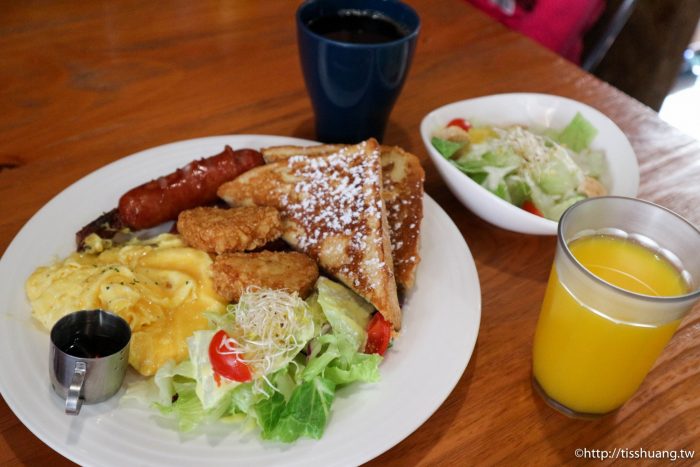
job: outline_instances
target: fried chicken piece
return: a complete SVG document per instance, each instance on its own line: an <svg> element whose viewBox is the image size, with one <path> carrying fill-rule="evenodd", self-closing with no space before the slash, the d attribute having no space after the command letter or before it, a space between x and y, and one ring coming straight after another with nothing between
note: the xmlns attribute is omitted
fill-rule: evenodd
<svg viewBox="0 0 700 467"><path fill-rule="evenodd" d="M227 209L222 209L214 207L198 207L180 213L177 223L177 229L187 244L201 250L211 253L238 252L252 250L280 237L282 229L279 213L274 207L246 207Z"/></svg>
<svg viewBox="0 0 700 467"><path fill-rule="evenodd" d="M295 252L280 252L262 251L255 253L228 253L218 256L215 260L213 266L213 283L218 294L233 302L237 302L244 291L251 286L273 289L284 289L290 292L298 292L303 299L310 294L319 275L317 263L306 254Z"/></svg>

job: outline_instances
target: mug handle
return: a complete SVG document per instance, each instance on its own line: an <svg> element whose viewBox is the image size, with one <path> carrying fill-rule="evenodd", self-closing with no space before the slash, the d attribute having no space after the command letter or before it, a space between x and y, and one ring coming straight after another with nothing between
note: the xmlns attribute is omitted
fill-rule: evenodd
<svg viewBox="0 0 700 467"><path fill-rule="evenodd" d="M81 397L82 388L84 383L86 372L86 362L77 361L75 367L73 377L71 382L66 400L65 413L71 415L79 415L83 400Z"/></svg>

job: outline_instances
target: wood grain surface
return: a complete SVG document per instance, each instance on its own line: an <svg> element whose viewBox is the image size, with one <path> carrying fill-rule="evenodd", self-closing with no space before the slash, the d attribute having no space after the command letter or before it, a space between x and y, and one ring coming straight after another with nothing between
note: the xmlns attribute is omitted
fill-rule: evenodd
<svg viewBox="0 0 700 467"><path fill-rule="evenodd" d="M576 464L575 449L639 448L665 450L691 449L700 452L700 309L689 314L636 395L616 413L595 422L569 419L549 409L534 392L530 382L532 337L554 252L555 238L521 235L493 227L466 211L442 184L420 140L418 125L427 112L450 101L503 92L544 92L573 98L603 111L622 128L637 153L641 171L640 197L666 206L700 226L700 143L661 121L655 112L527 39L503 28L460 0L411 0L423 20L416 57L404 90L392 114L385 139L419 155L427 172L426 190L444 208L461 231L475 259L481 283L483 306L480 332L473 356L457 387L432 417L413 434L369 464L373 465ZM242 0L161 1L39 1L3 2L0 26L0 250L4 252L23 224L41 207L64 188L103 165L137 151L174 141L211 135L253 133L313 138L312 112L302 80L295 41L294 11L298 2ZM0 402L0 465L70 465L69 461L46 446L21 424L4 402ZM416 377L431 377L424 369L417 369Z"/></svg>

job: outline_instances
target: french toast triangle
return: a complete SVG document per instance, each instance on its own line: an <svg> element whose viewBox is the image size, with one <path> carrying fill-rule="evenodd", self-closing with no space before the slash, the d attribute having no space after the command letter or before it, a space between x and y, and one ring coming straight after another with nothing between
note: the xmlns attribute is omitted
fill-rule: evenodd
<svg viewBox="0 0 700 467"><path fill-rule="evenodd" d="M411 289L415 282L415 272L420 261L420 229L423 216L423 187L425 174L418 157L396 146L380 145L380 154L382 173L382 194L389 223L389 229L395 277L400 297ZM260 149L267 164L268 163L280 161L296 155L319 156L329 155L342 149L344 145L325 144L310 146L275 146Z"/></svg>
<svg viewBox="0 0 700 467"><path fill-rule="evenodd" d="M293 248L314 258L323 270L332 275L367 300L399 331L401 324L401 314L394 275L388 221L382 197L382 172L379 147L375 139L371 139L357 145L344 147L337 152L322 156L297 155L252 169L218 188L218 196L233 206L257 205L276 207L282 216L282 238Z"/></svg>

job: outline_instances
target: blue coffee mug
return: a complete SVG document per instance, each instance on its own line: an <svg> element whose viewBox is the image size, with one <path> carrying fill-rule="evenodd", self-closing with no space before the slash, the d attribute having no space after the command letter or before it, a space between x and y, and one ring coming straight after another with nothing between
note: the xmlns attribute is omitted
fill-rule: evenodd
<svg viewBox="0 0 700 467"><path fill-rule="evenodd" d="M414 53L421 22L415 10L406 4L395 0L311 0L302 4L297 11L296 20L301 66L315 115L316 136L318 140L328 143L354 143L373 137L381 141L390 114L405 81ZM395 23L404 34L399 39L378 43L356 43L334 40L316 33L309 28L309 23L321 17L336 15L347 10L358 12L377 14Z"/></svg>

